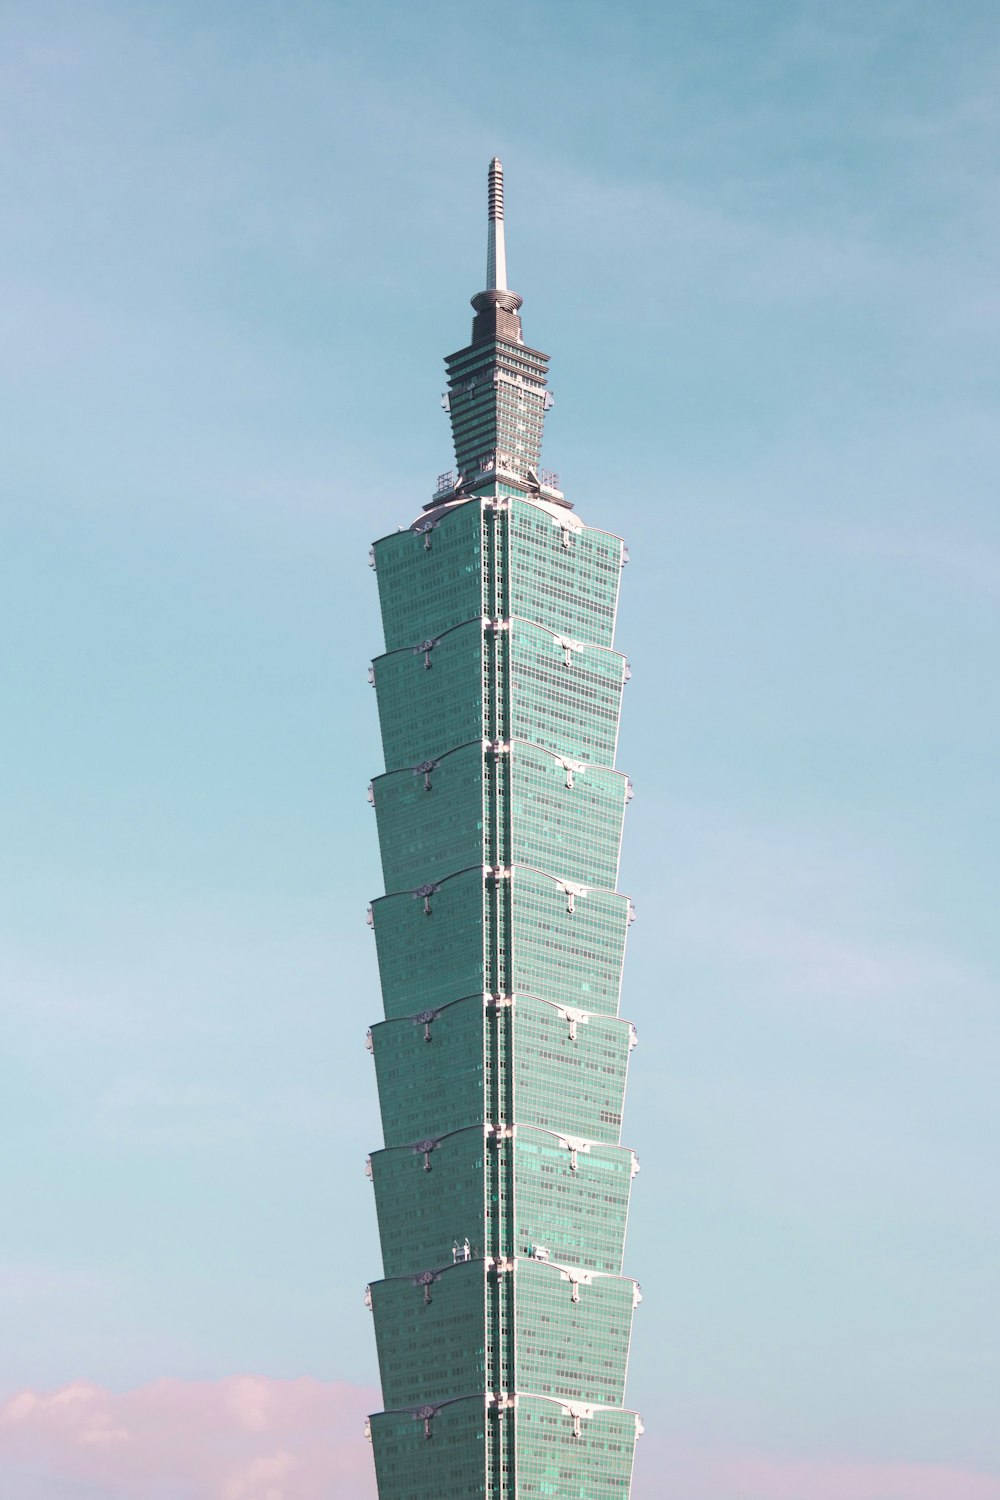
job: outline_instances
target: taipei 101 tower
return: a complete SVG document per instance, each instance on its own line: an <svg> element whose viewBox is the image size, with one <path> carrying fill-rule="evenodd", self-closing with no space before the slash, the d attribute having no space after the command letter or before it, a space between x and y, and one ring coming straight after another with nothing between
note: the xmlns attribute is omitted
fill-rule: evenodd
<svg viewBox="0 0 1000 1500"><path fill-rule="evenodd" d="M384 1275L369 1286L385 1409L369 1419L380 1500L627 1500L640 1420L623 1402L637 1284L621 1274L626 1224L637 1158L620 1140L626 1075L636 1030L618 1015L622 967L632 905L616 888L623 817L632 786L615 764L621 696L630 669L613 644L620 575L628 554L620 537L583 524L540 459L549 357L523 342L519 296L507 287L502 167L489 164L487 286L474 297L471 343L446 359L456 464L417 519L373 545L386 649L372 665L386 769L371 782L386 891L371 907L385 1017L370 1029L385 1145L370 1156Z"/></svg>

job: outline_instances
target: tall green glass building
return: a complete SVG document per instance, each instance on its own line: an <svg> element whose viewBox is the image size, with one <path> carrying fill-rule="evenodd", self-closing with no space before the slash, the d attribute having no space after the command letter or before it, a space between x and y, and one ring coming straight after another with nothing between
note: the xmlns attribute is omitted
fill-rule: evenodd
<svg viewBox="0 0 1000 1500"><path fill-rule="evenodd" d="M583 525L540 460L548 357L523 343L518 296L506 286L502 169L495 159L489 169L487 289L475 296L472 341L446 361L456 463L418 519L373 545L386 647L372 665L386 769L371 783L386 890L371 906L385 1017L370 1030L385 1143L370 1159L384 1270L366 1293L374 1320L385 1410L369 1418L380 1500L627 1500L639 1419L623 1405L636 1287L621 1271L635 1155L620 1139L627 1069L636 1031L618 1012L630 903L617 889L620 841L630 782L615 766L621 695L630 669L612 643L625 546L618 536Z"/></svg>

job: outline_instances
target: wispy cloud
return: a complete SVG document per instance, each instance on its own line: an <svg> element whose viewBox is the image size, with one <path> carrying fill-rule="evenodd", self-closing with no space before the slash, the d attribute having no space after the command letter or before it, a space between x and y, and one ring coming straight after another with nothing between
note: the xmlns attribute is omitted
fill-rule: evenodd
<svg viewBox="0 0 1000 1500"><path fill-rule="evenodd" d="M334 1104L329 1095L320 1096L302 1087L295 1089L266 1089L251 1095L244 1091L226 1091L213 1082L199 1085L169 1082L149 1076L132 1076L119 1081L98 1101L93 1124L98 1137L151 1147L203 1147L231 1141L244 1141L276 1129L286 1135L324 1133L331 1137L337 1120Z"/></svg>
<svg viewBox="0 0 1000 1500"><path fill-rule="evenodd" d="M835 526L810 520L808 527L799 528L819 545L865 561L885 562L895 567L916 571L926 577L995 599L1000 598L1000 548L983 538L957 536L943 528L936 533L927 530L915 532L871 525L841 523Z"/></svg>
<svg viewBox="0 0 1000 1500"><path fill-rule="evenodd" d="M1000 1500L1000 1475L976 1472L960 1466L884 1461L858 1461L846 1456L796 1457L754 1452L720 1452L646 1438L640 1446L634 1500L649 1500L666 1491L685 1496L685 1500L814 1500Z"/></svg>
<svg viewBox="0 0 1000 1500"><path fill-rule="evenodd" d="M778 1000L794 987L798 1000L833 1002L848 1025L860 1007L869 1016L874 1005L883 1008L889 1017L957 1004L994 1005L998 994L989 980L958 961L925 945L898 945L838 932L831 926L721 904L713 908L693 908L679 914L675 929L679 938L705 946L721 943L731 959L746 962L750 974L765 980Z"/></svg>
<svg viewBox="0 0 1000 1500"><path fill-rule="evenodd" d="M363 1436L364 1414L379 1407L378 1393L366 1388L304 1378L287 1382L243 1375L216 1382L161 1381L121 1394L82 1381L45 1394L25 1389L0 1406L0 1488L28 1499L95 1493L116 1500L252 1500L373 1500L375 1491L371 1452Z"/></svg>
<svg viewBox="0 0 1000 1500"><path fill-rule="evenodd" d="M741 994L763 998L781 1010L791 1003L853 1028L861 1014L868 1024L894 1026L901 1018L930 1020L963 1015L966 1024L992 1024L999 995L995 975L947 943L947 933L921 929L915 920L887 935L881 916L896 891L907 891L908 870L891 849L853 839L828 818L760 827L732 823L705 809L671 807L667 814L678 854L679 886L664 894L676 954L703 963L710 953L714 970L725 965L739 972Z"/></svg>
<svg viewBox="0 0 1000 1500"><path fill-rule="evenodd" d="M286 1381L244 1375L215 1382L161 1381L121 1394L81 1381L51 1392L21 1391L0 1407L0 1484L14 1480L21 1500L65 1500L91 1492L109 1500L316 1500L375 1500L372 1454L362 1435L365 1414L381 1404L374 1389L304 1378ZM695 1500L882 1500L1000 1500L1000 1476L949 1465L857 1460L847 1455L809 1456L700 1447L647 1435L640 1444L633 1500L658 1500L665 1490Z"/></svg>
<svg viewBox="0 0 1000 1500"><path fill-rule="evenodd" d="M15 1481L20 1500L54 1500L95 1493L108 1500L293 1500L376 1500L372 1456L363 1436L364 1415L379 1408L378 1393L369 1389L318 1380L270 1380L257 1376L239 1376L217 1382L161 1381L120 1395L84 1381L50 1392L21 1391L0 1408L0 1482ZM665 1491L697 1500L887 1500L1000 1500L1000 1477L959 1466L860 1460L843 1454L818 1457L708 1448L646 1435L639 1447L633 1500L659 1500Z"/></svg>

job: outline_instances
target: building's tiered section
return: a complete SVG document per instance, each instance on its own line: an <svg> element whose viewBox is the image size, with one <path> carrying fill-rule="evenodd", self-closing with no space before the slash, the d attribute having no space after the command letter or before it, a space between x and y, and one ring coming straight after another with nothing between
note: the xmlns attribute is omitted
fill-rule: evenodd
<svg viewBox="0 0 1000 1500"><path fill-rule="evenodd" d="M498 284L476 297L473 345L448 360L459 476L411 527L373 546L387 650L372 665L387 770L372 785L387 894L371 904L386 1019L371 1028L385 1145L370 1157L385 1276L369 1288L386 1410L369 1419L381 1500L626 1500L639 1419L622 1405L636 1285L620 1274L635 1154L619 1141L626 1076L635 1029L617 1013L631 903L616 890L622 823L631 785L614 766L621 694L629 669L612 642L624 545L617 536L584 527L538 470L546 359L520 342L519 298ZM491 282L505 281L498 162L491 165Z"/></svg>

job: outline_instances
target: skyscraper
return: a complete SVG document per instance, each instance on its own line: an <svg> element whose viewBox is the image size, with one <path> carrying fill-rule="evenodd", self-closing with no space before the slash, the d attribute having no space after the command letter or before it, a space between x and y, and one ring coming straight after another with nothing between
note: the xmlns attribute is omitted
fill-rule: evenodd
<svg viewBox="0 0 1000 1500"><path fill-rule="evenodd" d="M446 360L456 463L416 522L373 545L386 648L372 666L387 771L371 783L387 894L371 903L385 1018L371 1028L385 1146L370 1156L385 1276L370 1287L385 1410L369 1418L380 1500L581 1500L625 1500L640 1420L622 1404L637 1284L620 1274L635 1155L619 1142L626 1074L636 1031L617 1012L631 902L616 890L623 818L631 783L614 765L626 661L612 645L624 545L618 536L584 526L540 461L548 356L523 343L519 296L507 288L501 164L489 167L487 288L473 298L472 342Z"/></svg>

